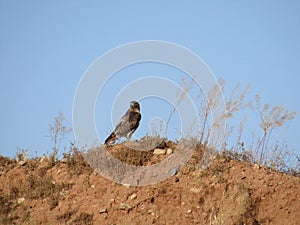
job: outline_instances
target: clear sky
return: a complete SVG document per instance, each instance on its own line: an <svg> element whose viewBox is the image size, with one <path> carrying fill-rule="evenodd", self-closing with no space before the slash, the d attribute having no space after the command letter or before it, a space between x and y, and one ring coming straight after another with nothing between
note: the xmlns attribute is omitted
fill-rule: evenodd
<svg viewBox="0 0 300 225"><path fill-rule="evenodd" d="M16 147L28 149L33 156L36 150L39 155L51 151L51 142L48 136L48 125L60 111L65 114L68 126L72 127L72 107L74 95L80 79L90 64L101 55L113 48L125 43L144 40L161 40L173 42L190 49L204 60L218 78L223 77L227 82L228 89L232 88L239 82L245 85L251 82L252 86L251 96L259 92L263 101L275 105L283 104L287 109L298 112L298 116L283 129L279 136L284 136L289 147L295 149L299 154L300 100L300 1L123 1L74 1L70 0L56 1L16 1L0 0L0 99L1 107L0 116L1 128L0 154L13 157L17 151ZM103 140L113 127L109 122L98 127L100 136ZM163 116L149 107L153 102L145 100L143 103L148 115ZM120 83L115 79L116 84L111 86L111 95L125 84L126 78ZM147 126L143 126L138 132L136 137L141 137L147 133ZM108 112L100 115L110 120L111 116ZM151 74L138 67L136 71L144 71L143 76ZM99 103L101 107L109 102ZM133 78L139 78L136 73Z"/></svg>

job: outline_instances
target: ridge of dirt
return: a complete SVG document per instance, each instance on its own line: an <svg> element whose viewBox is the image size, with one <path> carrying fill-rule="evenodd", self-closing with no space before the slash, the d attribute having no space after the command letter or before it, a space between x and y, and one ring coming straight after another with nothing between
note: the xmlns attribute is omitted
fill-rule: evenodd
<svg viewBox="0 0 300 225"><path fill-rule="evenodd" d="M19 162L0 156L0 224L131 224L256 224L300 224L300 178L287 174L278 172L245 162L236 161L224 156L216 158L206 170L200 172L196 167L203 150L203 146L199 146L190 160L178 174L158 184L140 187L128 187L115 183L104 178L91 169L79 152L75 151L53 165L46 157ZM148 165L165 159L168 155L153 155L153 151L142 153L144 154L131 152L124 145L120 144L109 148L111 154L127 163L137 165ZM158 148L165 149L175 149L176 143L166 141Z"/></svg>

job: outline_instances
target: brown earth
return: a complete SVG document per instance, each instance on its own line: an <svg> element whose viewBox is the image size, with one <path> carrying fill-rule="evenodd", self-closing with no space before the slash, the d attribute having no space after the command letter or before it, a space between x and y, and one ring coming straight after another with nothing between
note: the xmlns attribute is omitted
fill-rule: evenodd
<svg viewBox="0 0 300 225"><path fill-rule="evenodd" d="M225 156L218 156L204 172L197 169L197 163L203 149L199 145L193 156L180 172L174 176L158 184L140 187L130 187L115 183L104 178L90 168L81 155L76 150L62 160L55 163L44 157L19 162L0 156L0 224L117 224L173 224L274 224L300 224L300 178L295 176L270 170L266 168L244 162L233 160ZM122 145L116 145L109 148L111 154L127 163L139 165L147 165L165 159L166 155L153 155L152 151L141 154L135 154ZM174 148L177 144L166 142L160 148Z"/></svg>

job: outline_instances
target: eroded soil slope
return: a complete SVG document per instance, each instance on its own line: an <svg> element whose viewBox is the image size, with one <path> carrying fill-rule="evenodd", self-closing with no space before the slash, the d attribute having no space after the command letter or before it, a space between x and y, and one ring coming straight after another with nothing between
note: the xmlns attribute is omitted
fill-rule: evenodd
<svg viewBox="0 0 300 225"><path fill-rule="evenodd" d="M90 168L81 155L76 150L59 162L53 163L48 158L35 159L18 162L0 156L0 224L141 224L275 224L300 224L300 178L274 171L244 162L236 161L226 157L217 157L207 169L201 172L197 170L197 163L203 149L199 146L194 155L182 170L167 180L155 185L140 187L128 187L110 181L102 177ZM167 157L167 154L155 155L151 152L137 155L121 145L117 145L110 148L112 154L128 163L140 165L154 163ZM160 149L174 149L176 144L167 141Z"/></svg>

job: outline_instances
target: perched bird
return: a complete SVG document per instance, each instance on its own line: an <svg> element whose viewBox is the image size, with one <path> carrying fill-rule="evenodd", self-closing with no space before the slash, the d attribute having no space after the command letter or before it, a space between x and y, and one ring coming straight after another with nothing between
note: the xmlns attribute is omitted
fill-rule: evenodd
<svg viewBox="0 0 300 225"><path fill-rule="evenodd" d="M121 119L114 130L105 141L105 144L108 145L118 139L118 138L125 137L129 140L131 136L135 131L138 127L141 119L140 107L139 103L135 101L131 101L130 103L130 107L125 114Z"/></svg>

